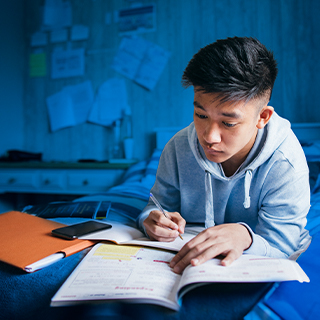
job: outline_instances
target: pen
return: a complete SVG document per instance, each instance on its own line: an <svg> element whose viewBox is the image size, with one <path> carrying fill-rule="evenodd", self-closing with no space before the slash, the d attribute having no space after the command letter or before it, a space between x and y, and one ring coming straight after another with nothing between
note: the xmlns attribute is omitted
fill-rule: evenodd
<svg viewBox="0 0 320 320"><path fill-rule="evenodd" d="M152 193L150 191L150 196L152 200L159 210L163 213L166 218L170 219L167 215L162 207L158 201ZM179 232L179 237L180 237L182 241L183 239L180 233Z"/></svg>

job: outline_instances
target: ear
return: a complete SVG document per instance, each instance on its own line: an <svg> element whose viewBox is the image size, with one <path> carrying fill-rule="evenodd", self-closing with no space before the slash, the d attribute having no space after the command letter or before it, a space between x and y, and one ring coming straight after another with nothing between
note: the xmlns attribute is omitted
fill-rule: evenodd
<svg viewBox="0 0 320 320"><path fill-rule="evenodd" d="M256 126L259 130L260 129L264 128L271 118L272 115L274 111L274 108L270 106L265 106L261 111L259 115L258 122Z"/></svg>

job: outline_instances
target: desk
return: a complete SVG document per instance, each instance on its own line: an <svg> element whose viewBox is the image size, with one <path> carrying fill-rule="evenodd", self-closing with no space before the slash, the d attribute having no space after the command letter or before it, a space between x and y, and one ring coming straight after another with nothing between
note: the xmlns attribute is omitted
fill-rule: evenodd
<svg viewBox="0 0 320 320"><path fill-rule="evenodd" d="M124 173L135 161L124 163L115 163L93 162L87 163L39 162L28 162L6 163L0 163L0 194L10 193L21 194L62 195L85 195L94 193L105 192L111 187L119 183Z"/></svg>

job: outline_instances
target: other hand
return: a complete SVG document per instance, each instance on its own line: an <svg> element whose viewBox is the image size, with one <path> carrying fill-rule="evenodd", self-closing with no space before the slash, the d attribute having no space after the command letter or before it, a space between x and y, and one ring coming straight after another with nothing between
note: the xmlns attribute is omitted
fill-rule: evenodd
<svg viewBox="0 0 320 320"><path fill-rule="evenodd" d="M206 261L211 259L220 255L224 255L225 257L221 262L222 265L227 266L242 255L243 251L249 248L252 242L251 236L248 230L244 225L236 223L231 223L229 224L223 224L208 228L200 233L186 244L183 247L172 260L170 263L170 267L177 273L182 273L186 266L190 264L194 266L200 265Z"/></svg>
<svg viewBox="0 0 320 320"><path fill-rule="evenodd" d="M168 242L174 241L179 235L184 233L184 230L186 222L181 216L178 212L165 212L168 218L164 216L162 212L158 210L154 210L150 212L149 216L145 219L143 223L147 233L151 240L155 240L159 241Z"/></svg>

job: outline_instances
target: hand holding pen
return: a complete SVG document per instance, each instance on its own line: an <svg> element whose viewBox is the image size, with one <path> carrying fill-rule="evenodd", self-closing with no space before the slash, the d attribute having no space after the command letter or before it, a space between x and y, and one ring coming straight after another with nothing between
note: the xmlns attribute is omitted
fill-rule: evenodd
<svg viewBox="0 0 320 320"><path fill-rule="evenodd" d="M172 232L182 228L182 233L185 223L185 221L178 212L174 212L166 213L159 202L151 192L150 197L161 213L167 220L163 220L160 215L152 211L147 219L145 220L144 225L150 237L159 241L172 241L176 238L172 234ZM183 241L183 239L179 231L178 235ZM167 230L171 228L173 230Z"/></svg>

